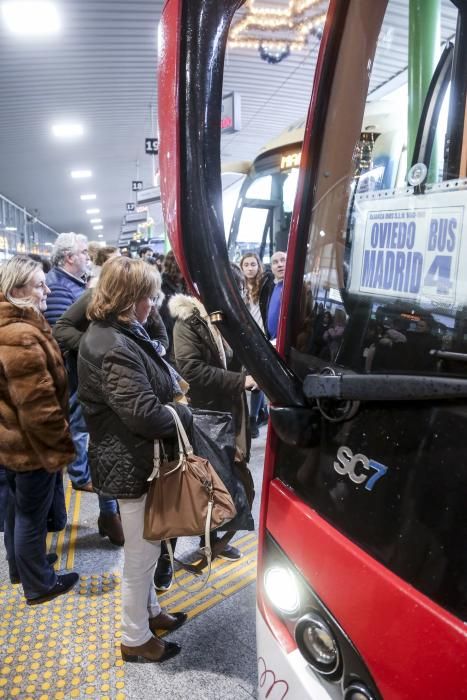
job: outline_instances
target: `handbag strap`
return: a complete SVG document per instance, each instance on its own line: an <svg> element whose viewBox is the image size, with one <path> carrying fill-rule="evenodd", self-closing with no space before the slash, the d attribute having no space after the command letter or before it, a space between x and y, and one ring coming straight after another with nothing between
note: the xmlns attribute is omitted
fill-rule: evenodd
<svg viewBox="0 0 467 700"><path fill-rule="evenodd" d="M179 446L179 453L182 453L186 455L193 454L193 450L182 422L176 410L170 405L164 406L170 411L174 419L177 431L178 442Z"/></svg>
<svg viewBox="0 0 467 700"><path fill-rule="evenodd" d="M171 471L165 472L164 476L167 476L182 466L183 461L183 457L193 454L193 450L184 427L176 411L173 407L166 405L165 407L170 411L174 419L177 435L178 444L179 462ZM160 440L154 440L153 465L153 469L147 480L149 483L155 478L159 478L160 474L161 458L160 454L161 450Z"/></svg>
<svg viewBox="0 0 467 700"><path fill-rule="evenodd" d="M210 530L213 501L211 498L208 503L208 511L205 526L205 545L203 548L203 557L207 562L207 570L205 578L201 581L199 586L195 588L191 587L189 588L180 583L180 582L177 578L177 573L175 567L175 561L185 570L199 577L200 575L200 570L196 567L192 565L188 565L178 560L175 560L174 555L170 539L165 539L165 541L169 555L173 572L174 579L179 587L186 592L192 593L201 591L205 588L210 578L212 562L212 553L210 535Z"/></svg>

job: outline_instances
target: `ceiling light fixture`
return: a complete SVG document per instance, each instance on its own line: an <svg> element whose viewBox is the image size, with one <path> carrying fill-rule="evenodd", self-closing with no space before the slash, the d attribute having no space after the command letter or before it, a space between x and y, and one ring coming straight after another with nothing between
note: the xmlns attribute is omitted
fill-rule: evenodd
<svg viewBox="0 0 467 700"><path fill-rule="evenodd" d="M60 18L54 3L48 1L42 0L27 1L23 0L12 1L4 2L2 8L3 19L7 27L12 33L25 36L37 36L53 34L58 32L61 28Z"/></svg>
<svg viewBox="0 0 467 700"><path fill-rule="evenodd" d="M103 225L95 225L94 227L93 225L93 230L103 230Z"/></svg>
<svg viewBox="0 0 467 700"><path fill-rule="evenodd" d="M83 194L79 196L82 201L89 201L94 200L98 197L97 196L96 194Z"/></svg>
<svg viewBox="0 0 467 700"><path fill-rule="evenodd" d="M90 170L72 170L70 174L73 179L80 179L92 177L92 171Z"/></svg>
<svg viewBox="0 0 467 700"><path fill-rule="evenodd" d="M103 238L103 234L98 234L98 238Z"/></svg>
<svg viewBox="0 0 467 700"><path fill-rule="evenodd" d="M86 210L86 214L98 214L100 213L100 209L98 208L91 208Z"/></svg>
<svg viewBox="0 0 467 700"><path fill-rule="evenodd" d="M55 137L59 139L70 139L79 137L83 135L84 131L83 126L78 123L57 123L52 126L52 132Z"/></svg>
<svg viewBox="0 0 467 700"><path fill-rule="evenodd" d="M93 224L98 224L102 222L102 219L100 218L92 218L91 220L90 218L90 223Z"/></svg>

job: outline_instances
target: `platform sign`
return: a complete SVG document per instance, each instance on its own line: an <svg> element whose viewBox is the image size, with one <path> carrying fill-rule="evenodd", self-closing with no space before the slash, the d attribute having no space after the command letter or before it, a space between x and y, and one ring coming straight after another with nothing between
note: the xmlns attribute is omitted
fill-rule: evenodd
<svg viewBox="0 0 467 700"><path fill-rule="evenodd" d="M131 202L127 202L129 203L126 203L126 210L127 212L131 212L135 211L135 203Z"/></svg>
<svg viewBox="0 0 467 700"><path fill-rule="evenodd" d="M241 130L241 102L240 93L233 92L226 95L222 98L221 127L221 134L232 133Z"/></svg>
<svg viewBox="0 0 467 700"><path fill-rule="evenodd" d="M467 243L466 228L467 190L449 191L436 189L428 194L407 196L356 198L355 220L348 291L355 294L380 298L406 300L425 306L455 307L467 305Z"/></svg>
<svg viewBox="0 0 467 700"><path fill-rule="evenodd" d="M133 180L132 183L132 191L139 191L143 189L143 181L139 180Z"/></svg>
<svg viewBox="0 0 467 700"><path fill-rule="evenodd" d="M150 137L152 138L145 138L145 153L148 154L153 155L157 155L158 153L158 139L154 137Z"/></svg>

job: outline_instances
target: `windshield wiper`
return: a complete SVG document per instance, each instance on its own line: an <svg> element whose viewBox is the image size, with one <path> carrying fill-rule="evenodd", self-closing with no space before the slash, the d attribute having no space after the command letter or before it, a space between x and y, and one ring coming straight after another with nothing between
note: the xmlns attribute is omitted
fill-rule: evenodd
<svg viewBox="0 0 467 700"><path fill-rule="evenodd" d="M303 388L306 399L318 399L327 398L339 400L362 401L399 401L442 400L467 398L467 380L460 378L405 375L389 374L376 374L366 375L345 373L333 375L325 374L310 374L305 377Z"/></svg>

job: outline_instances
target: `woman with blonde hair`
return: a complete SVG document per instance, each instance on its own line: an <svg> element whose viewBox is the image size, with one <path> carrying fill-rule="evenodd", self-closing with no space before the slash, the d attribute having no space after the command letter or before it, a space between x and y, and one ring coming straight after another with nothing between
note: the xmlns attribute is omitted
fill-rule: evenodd
<svg viewBox="0 0 467 700"><path fill-rule="evenodd" d="M26 256L14 256L0 268L0 462L4 465L9 491L9 514L5 520L5 543L12 584L21 582L27 604L32 605L45 602L68 591L80 579L77 573L57 575L52 566L57 555L46 555L47 518L52 505L57 474L73 460L75 455L67 421L68 403L67 377L59 348L42 313L47 307L47 296L50 291L46 284L42 265Z"/></svg>
<svg viewBox="0 0 467 700"><path fill-rule="evenodd" d="M79 345L78 369L79 383L78 393L90 435L89 454L93 487L100 495L118 500L125 541L122 592L122 658L126 661L144 661L161 662L174 656L181 650L178 644L164 641L157 636L157 630L174 631L188 619L185 613L170 614L161 610L153 585L154 570L160 551L160 543L146 541L143 537L144 511L149 477L153 469L154 440L175 437L176 429L173 417L165 404L173 401L175 388L170 369L158 352L144 328L145 323L159 292L160 278L144 260L119 257L106 261L86 313L91 322ZM191 428L191 411L178 403L173 405L187 428Z"/></svg>

